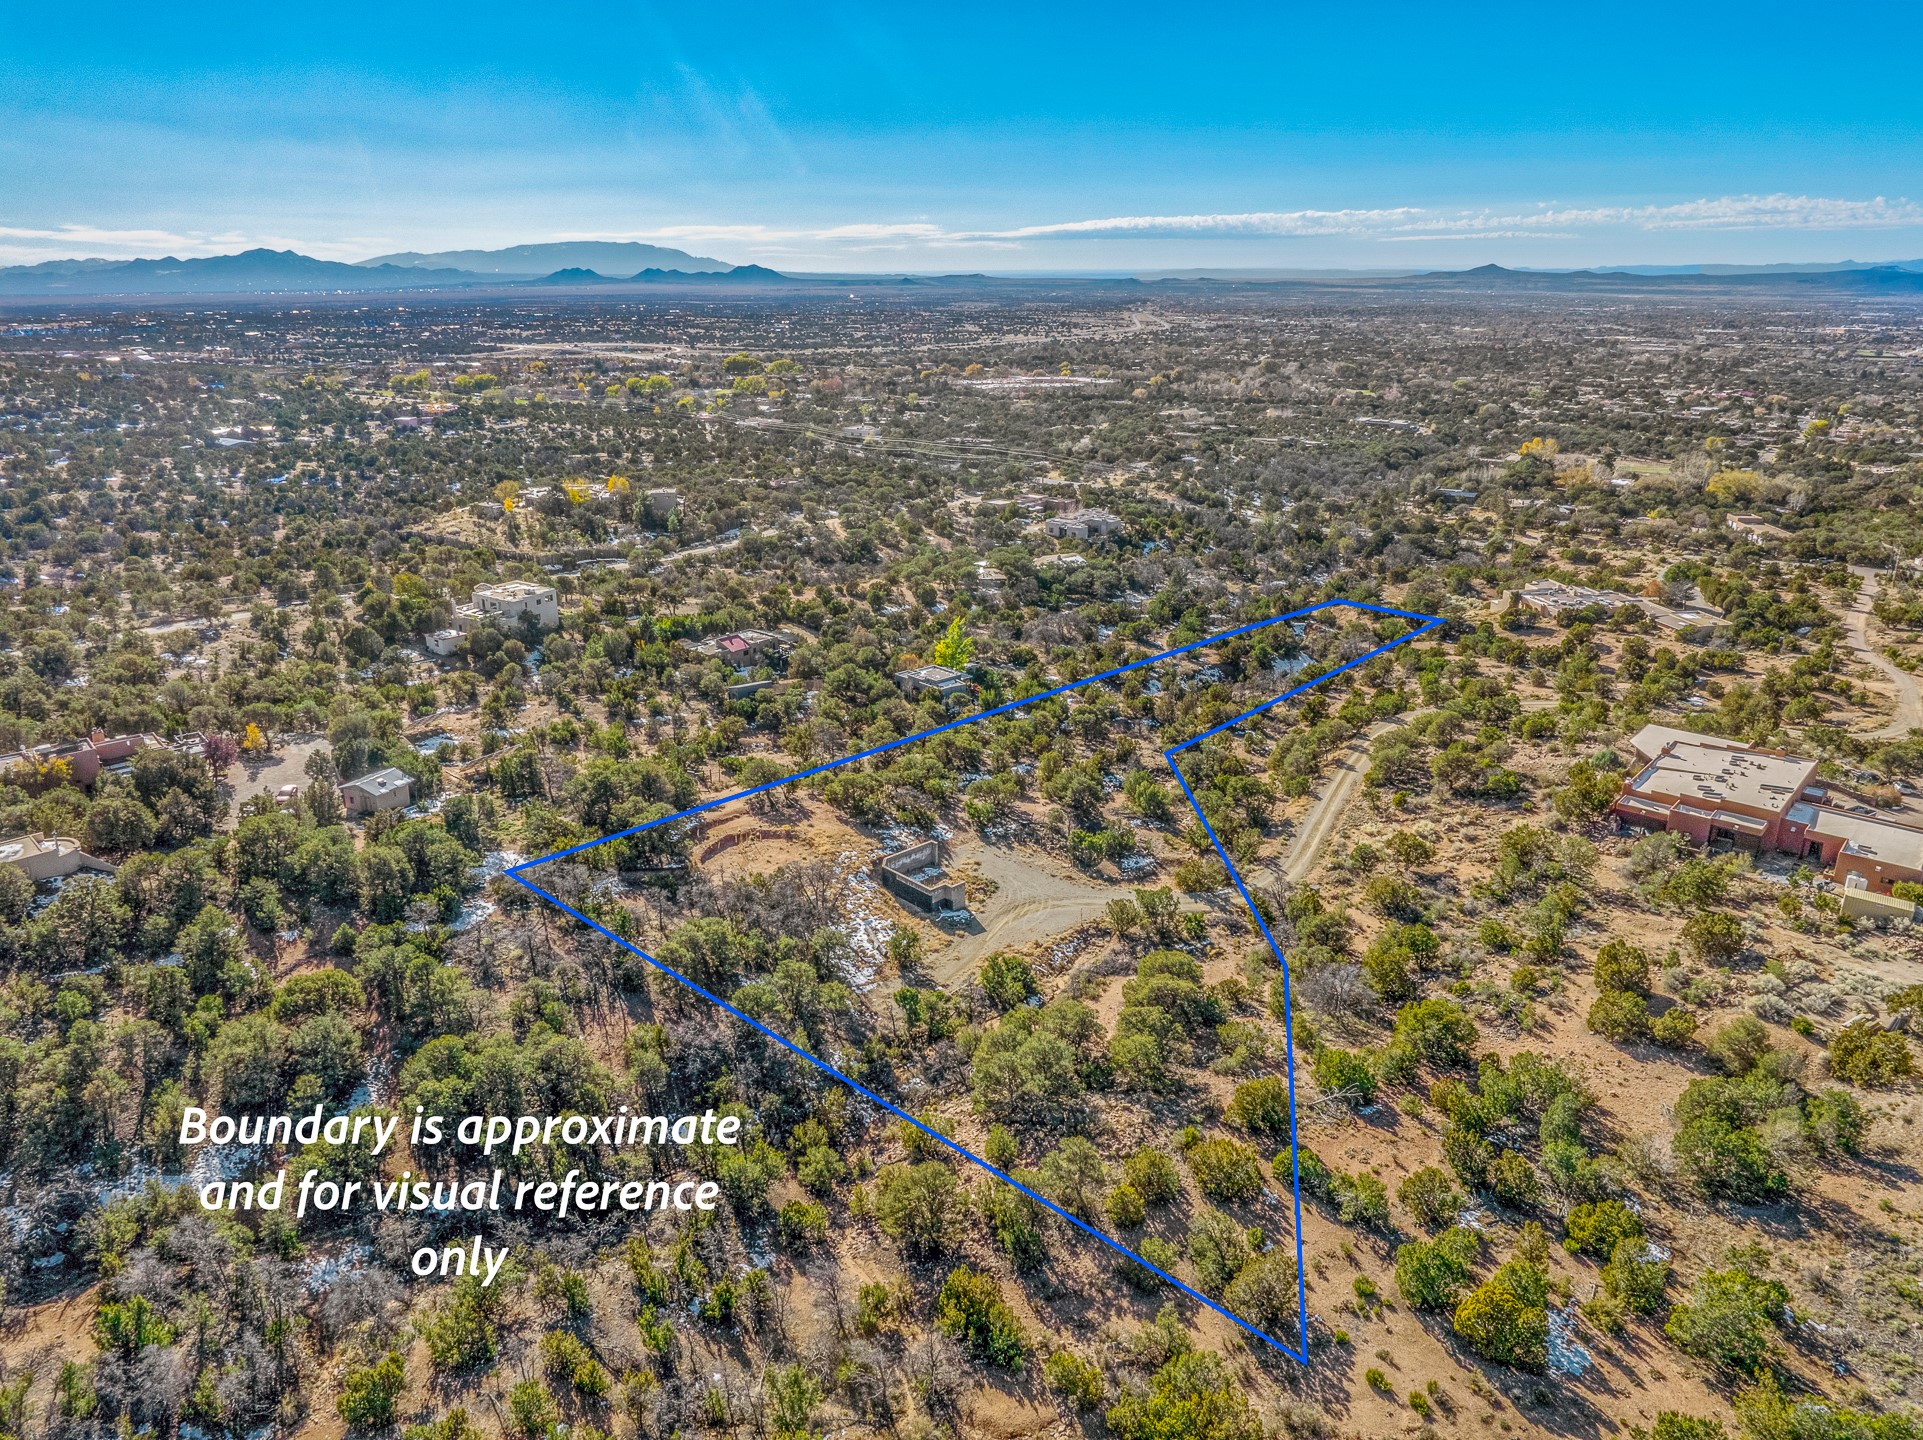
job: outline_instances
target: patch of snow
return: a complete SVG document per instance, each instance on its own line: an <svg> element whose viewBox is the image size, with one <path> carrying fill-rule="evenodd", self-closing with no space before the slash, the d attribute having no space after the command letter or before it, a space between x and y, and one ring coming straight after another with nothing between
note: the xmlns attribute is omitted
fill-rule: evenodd
<svg viewBox="0 0 1923 1440"><path fill-rule="evenodd" d="M1566 1309L1551 1308L1548 1312L1548 1351L1547 1368L1550 1373L1573 1377L1582 1376L1593 1362L1592 1354L1575 1338L1575 1322Z"/></svg>

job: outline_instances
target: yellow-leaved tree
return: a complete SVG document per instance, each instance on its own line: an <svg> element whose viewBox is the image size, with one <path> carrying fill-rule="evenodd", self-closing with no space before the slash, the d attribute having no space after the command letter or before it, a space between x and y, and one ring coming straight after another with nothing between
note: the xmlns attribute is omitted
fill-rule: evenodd
<svg viewBox="0 0 1923 1440"><path fill-rule="evenodd" d="M962 617L957 615L952 620L942 639L937 641L931 652L932 663L958 671L964 669L972 658L975 640L965 633Z"/></svg>

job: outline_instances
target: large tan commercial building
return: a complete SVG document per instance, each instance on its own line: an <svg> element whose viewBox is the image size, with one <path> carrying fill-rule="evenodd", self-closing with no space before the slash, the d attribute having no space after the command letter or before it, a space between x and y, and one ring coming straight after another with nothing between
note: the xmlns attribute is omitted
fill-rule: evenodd
<svg viewBox="0 0 1923 1440"><path fill-rule="evenodd" d="M1829 786L1817 778L1818 762L1734 741L1651 724L1630 740L1642 768L1626 779L1611 811L1629 824L1681 833L1700 844L1795 855L1827 870L1842 885L1887 895L1895 881L1923 881L1923 830L1878 815L1838 806Z"/></svg>

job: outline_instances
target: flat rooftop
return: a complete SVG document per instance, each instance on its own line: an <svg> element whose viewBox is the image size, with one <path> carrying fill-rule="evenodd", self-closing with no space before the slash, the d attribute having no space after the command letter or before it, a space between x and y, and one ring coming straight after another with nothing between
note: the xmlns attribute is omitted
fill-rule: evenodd
<svg viewBox="0 0 1923 1440"><path fill-rule="evenodd" d="M484 594L496 599L520 599L535 595L553 593L552 587L525 581L516 580L485 584L475 587L475 594Z"/></svg>
<svg viewBox="0 0 1923 1440"><path fill-rule="evenodd" d="M1874 816L1858 816L1827 807L1799 805L1790 817L1808 825L1811 833L1826 838L1837 838L1845 841L1843 853L1888 866L1892 865L1923 872L1923 831ZM1805 810L1812 812L1806 820L1801 813Z"/></svg>
<svg viewBox="0 0 1923 1440"><path fill-rule="evenodd" d="M1786 811L1815 777L1818 761L1728 749L1709 742L1672 741L1657 754L1631 784L1631 792L1640 796L1666 798L1704 808L1738 805L1780 814Z"/></svg>
<svg viewBox="0 0 1923 1440"><path fill-rule="evenodd" d="M17 863L48 853L58 853L60 849L59 843L29 834L25 835L0 838L0 863Z"/></svg>

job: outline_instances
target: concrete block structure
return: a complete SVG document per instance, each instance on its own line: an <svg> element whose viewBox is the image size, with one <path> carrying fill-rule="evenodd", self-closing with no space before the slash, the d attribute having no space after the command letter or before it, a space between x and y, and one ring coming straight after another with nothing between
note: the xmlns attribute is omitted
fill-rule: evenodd
<svg viewBox="0 0 1923 1440"><path fill-rule="evenodd" d="M948 913L967 910L965 884L949 878L944 869L941 841L932 839L882 856L875 863L875 879L897 897L929 914Z"/></svg>
<svg viewBox="0 0 1923 1440"><path fill-rule="evenodd" d="M1044 521L1044 532L1051 537L1086 540L1122 532L1123 523L1119 516L1102 509L1087 509L1064 515L1052 516Z"/></svg>

